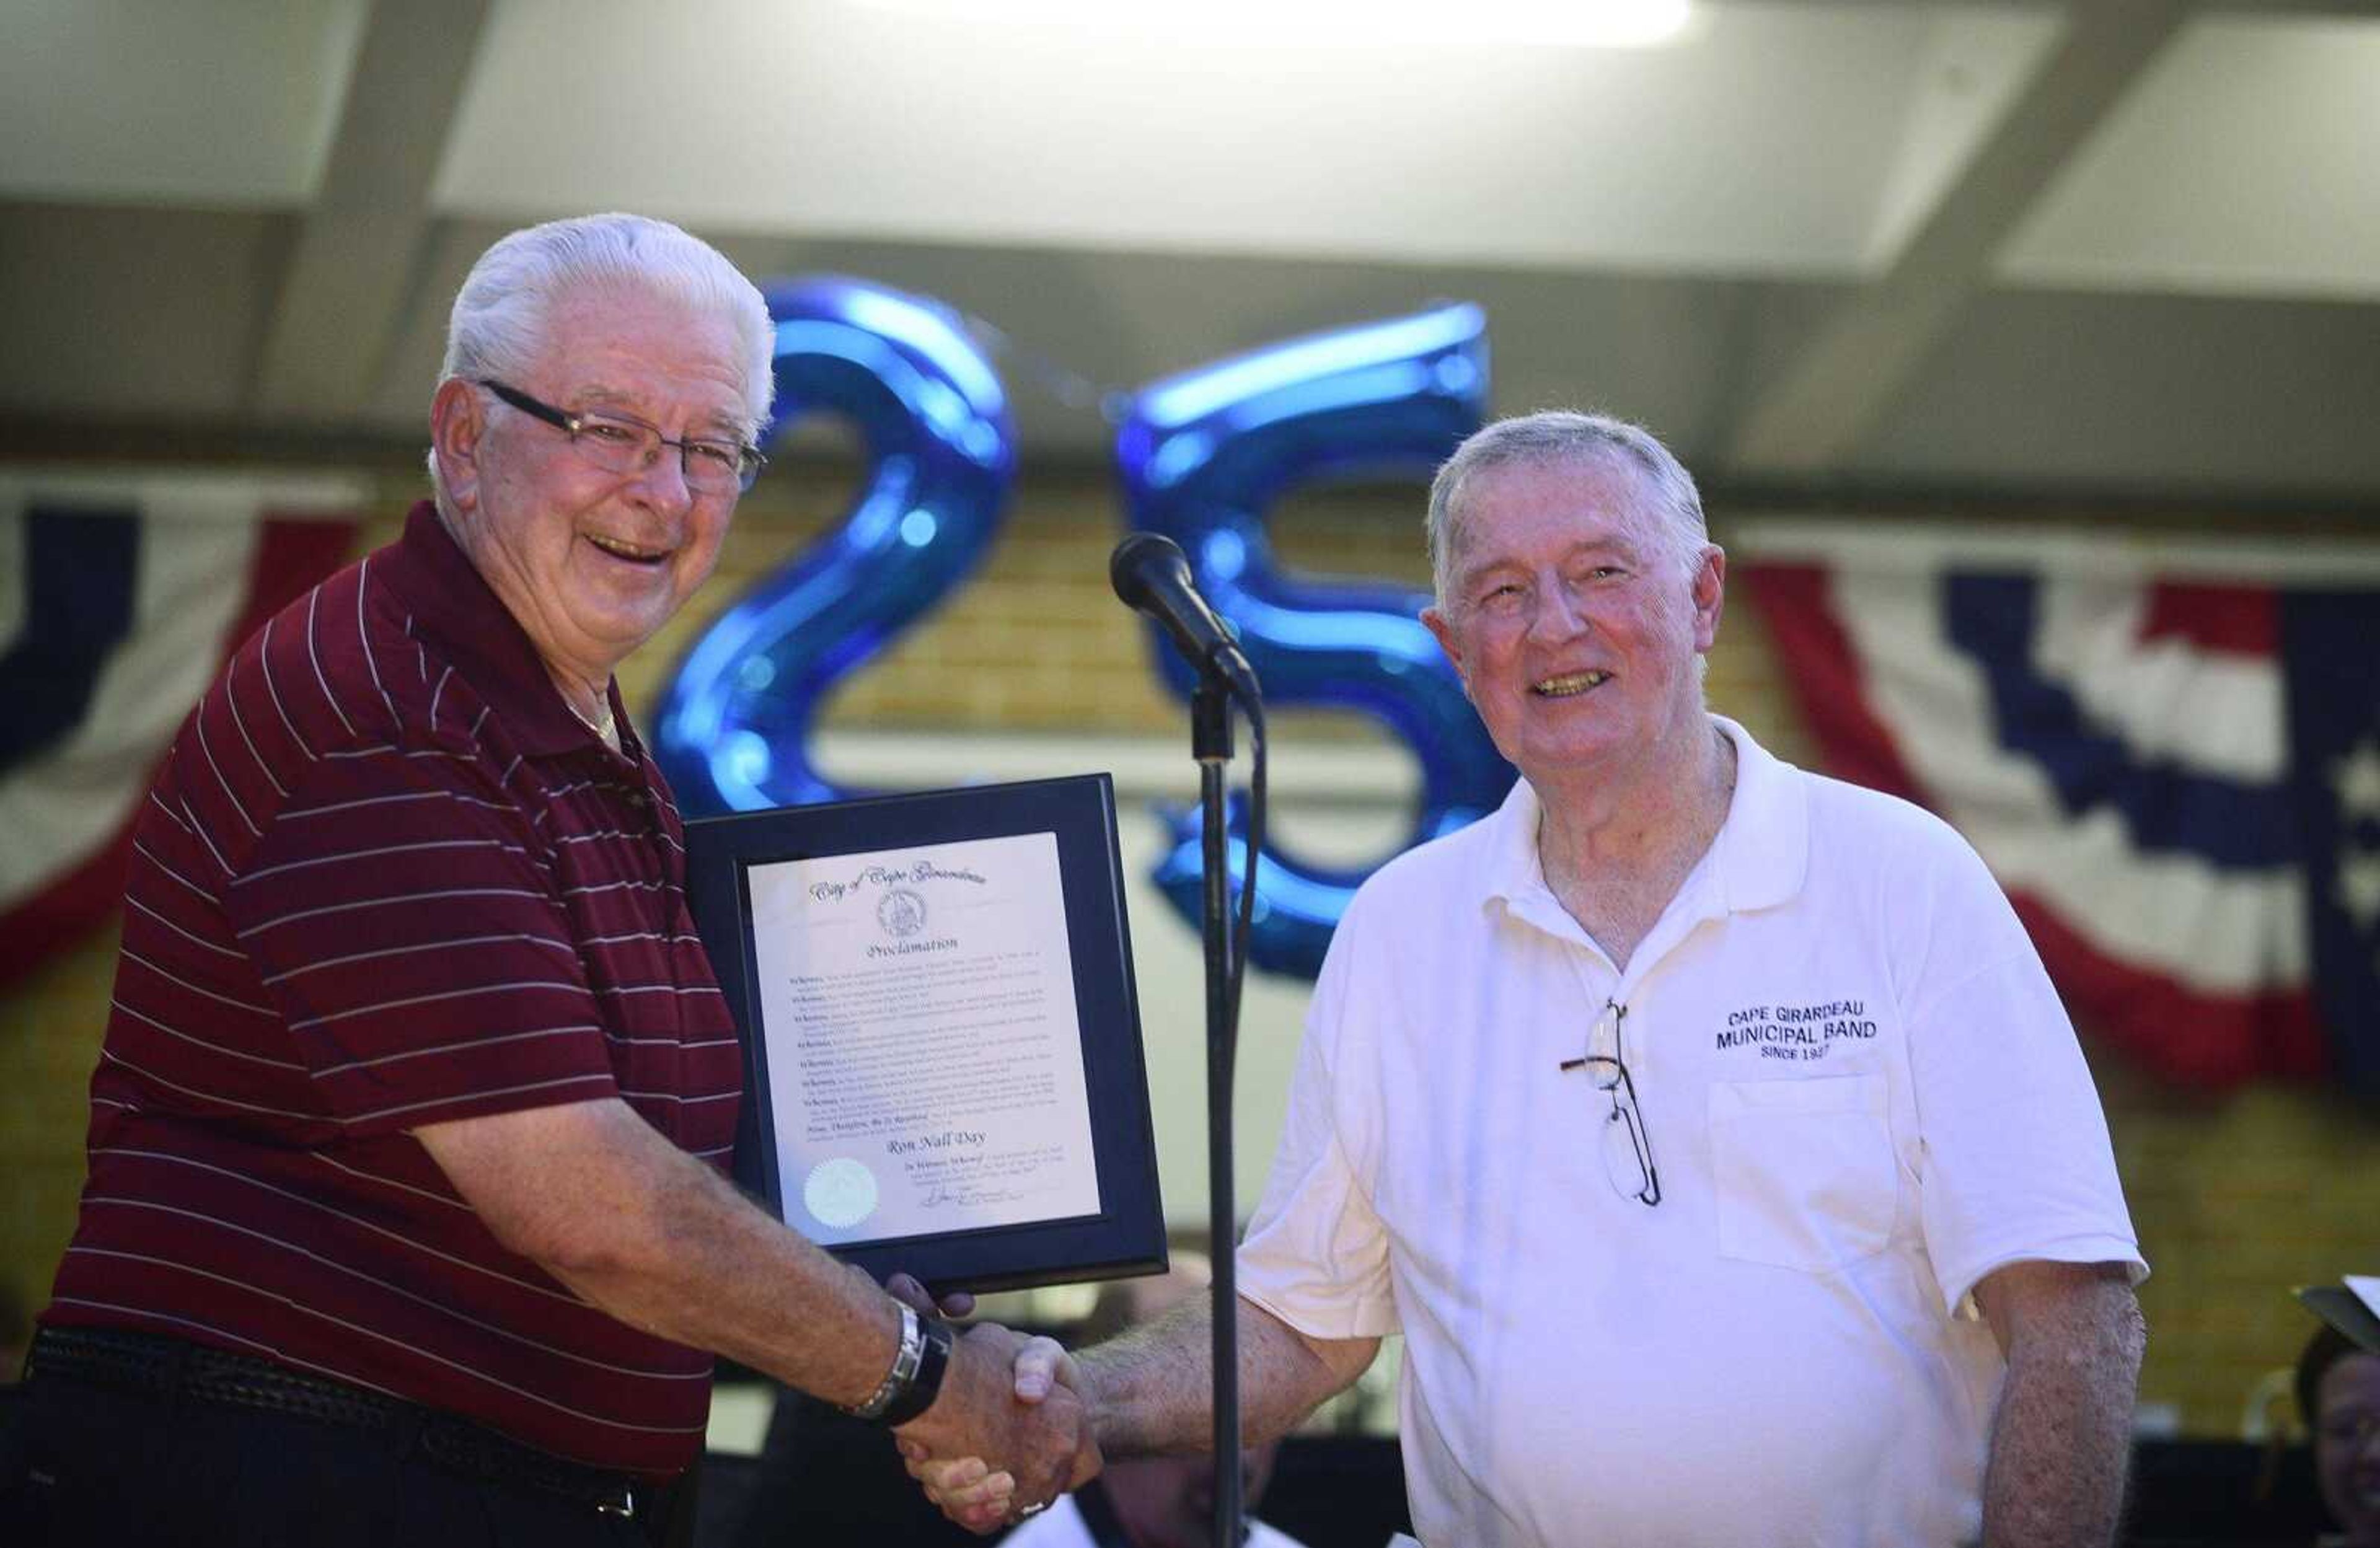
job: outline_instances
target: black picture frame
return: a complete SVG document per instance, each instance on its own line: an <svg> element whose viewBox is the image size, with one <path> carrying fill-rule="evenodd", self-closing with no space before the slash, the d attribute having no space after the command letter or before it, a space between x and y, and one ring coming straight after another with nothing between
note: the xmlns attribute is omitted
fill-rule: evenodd
<svg viewBox="0 0 2380 1548"><path fill-rule="evenodd" d="M1166 1241L1111 776L1099 774L888 795L690 820L686 828L688 903L743 1042L746 1078L734 1162L736 1181L786 1220L769 1073L771 1040L761 1021L748 876L754 866L1026 834L1052 834L1057 851L1100 1206L1099 1214L832 1245L828 1250L880 1279L906 1271L936 1292L1000 1290L1162 1272L1167 1265Z"/></svg>

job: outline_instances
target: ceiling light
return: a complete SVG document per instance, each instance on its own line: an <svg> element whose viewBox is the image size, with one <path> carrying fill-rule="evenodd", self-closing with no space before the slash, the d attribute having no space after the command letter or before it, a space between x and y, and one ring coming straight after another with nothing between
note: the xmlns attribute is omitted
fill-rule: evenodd
<svg viewBox="0 0 2380 1548"><path fill-rule="evenodd" d="M1208 33L1223 29L1250 31L1264 39L1308 43L1319 41L1353 45L1402 42L1442 45L1479 42L1609 47L1647 47L1677 40L1690 21L1690 0L1467 0L1458 8L1439 0L1198 0L1192 6L1151 0L859 0L866 7L980 22L1057 24L1121 30Z"/></svg>

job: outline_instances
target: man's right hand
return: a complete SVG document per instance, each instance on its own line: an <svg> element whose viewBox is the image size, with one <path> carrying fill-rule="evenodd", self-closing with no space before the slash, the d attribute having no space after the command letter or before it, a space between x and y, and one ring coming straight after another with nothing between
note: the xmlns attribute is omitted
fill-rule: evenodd
<svg viewBox="0 0 2380 1548"><path fill-rule="evenodd" d="M1002 1329L994 1329L1012 1350L1004 1375L1011 1408L1026 1414L1071 1410L1079 1441L1061 1486L1045 1494L1020 1488L1014 1471L992 1465L991 1453L937 1445L918 1428L942 1407L940 1401L920 1421L899 1431L899 1446L910 1475L920 1482L929 1499L953 1521L980 1534L1038 1510L1059 1492L1078 1487L1098 1472L1102 1462L1080 1397L1082 1374L1063 1347L1047 1337L1024 1338Z"/></svg>
<svg viewBox="0 0 2380 1548"><path fill-rule="evenodd" d="M969 1329L955 1343L941 1393L925 1413L894 1432L908 1469L949 1518L980 1534L1038 1508L1097 1474L1102 1461L1074 1385L1078 1376L1062 1347L1046 1338L1032 1339L987 1323Z"/></svg>

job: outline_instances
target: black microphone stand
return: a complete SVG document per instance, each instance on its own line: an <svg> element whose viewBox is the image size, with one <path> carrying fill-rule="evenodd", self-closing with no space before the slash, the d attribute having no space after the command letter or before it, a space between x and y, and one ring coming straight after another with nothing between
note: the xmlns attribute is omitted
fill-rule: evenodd
<svg viewBox="0 0 2380 1548"><path fill-rule="evenodd" d="M1240 1548L1245 1537L1238 1393L1235 1191L1232 1168L1233 1066L1239 1001L1265 816L1267 746L1261 694L1254 673L1228 627L1199 595L1185 557L1172 538L1144 531L1124 538L1111 556L1110 577L1119 599L1162 625L1197 677L1192 699L1193 751L1201 771L1202 933L1205 949L1208 1041L1210 1232L1213 1248L1212 1312L1214 1495L1213 1548ZM1247 834L1247 871L1239 898L1238 929L1233 930L1229 882L1225 768L1232 756L1231 709L1235 698L1248 719L1253 754Z"/></svg>
<svg viewBox="0 0 2380 1548"><path fill-rule="evenodd" d="M1238 1396L1232 1107L1236 1021L1229 881L1225 767L1232 756L1230 691L1212 661L1203 663L1192 703L1193 752L1200 769L1203 907L1207 1019L1212 1322L1214 1473L1213 1548L1240 1548L1245 1533ZM1254 887L1253 870L1245 884Z"/></svg>

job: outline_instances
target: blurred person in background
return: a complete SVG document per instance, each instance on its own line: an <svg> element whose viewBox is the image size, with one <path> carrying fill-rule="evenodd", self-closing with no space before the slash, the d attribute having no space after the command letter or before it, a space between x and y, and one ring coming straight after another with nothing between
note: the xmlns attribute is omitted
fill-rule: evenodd
<svg viewBox="0 0 2380 1548"><path fill-rule="evenodd" d="M725 1179L742 1071L734 1028L686 909L682 827L668 788L630 723L613 673L709 576L740 495L751 484L771 399L773 329L760 294L716 251L669 224L610 214L516 231L481 256L457 296L431 415L432 498L414 507L399 538L298 599L242 647L181 727L139 817L113 1014L91 1085L88 1185L30 1354L19 1433L0 1459L0 1542L33 1543L562 1543L684 1541L717 1350L886 1427L1001 1457L1046 1498L1075 1471L1079 1412L1023 1408L1010 1395L1014 1336L988 1329L956 1338L913 1285L899 1300L746 1201Z"/></svg>
<svg viewBox="0 0 2380 1548"><path fill-rule="evenodd" d="M2326 1322L2309 1342L2297 1365L2294 1392L2311 1434L2317 1485L2325 1506L2341 1531L2318 1540L2323 1548L2380 1548L2380 1352L2366 1348Z"/></svg>
<svg viewBox="0 0 2380 1548"><path fill-rule="evenodd" d="M0 1285L0 1386L13 1386L18 1382L32 1332L31 1317L20 1297L11 1288Z"/></svg>

